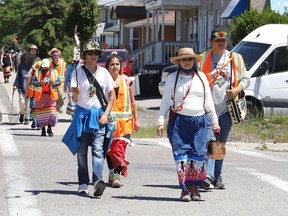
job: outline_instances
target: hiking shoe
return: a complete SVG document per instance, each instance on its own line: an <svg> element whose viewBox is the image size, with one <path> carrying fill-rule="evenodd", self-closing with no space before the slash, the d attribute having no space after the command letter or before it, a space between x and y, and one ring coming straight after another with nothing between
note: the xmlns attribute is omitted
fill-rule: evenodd
<svg viewBox="0 0 288 216"><path fill-rule="evenodd" d="M97 180L94 185L94 191L93 195L96 196L101 196L103 193L106 187L106 185L104 181L102 180Z"/></svg>
<svg viewBox="0 0 288 216"><path fill-rule="evenodd" d="M29 125L29 122L27 118L26 120L25 118L24 125Z"/></svg>
<svg viewBox="0 0 288 216"><path fill-rule="evenodd" d="M214 189L214 185L213 185L211 180L208 178L206 178L203 184L203 189L205 190L209 190Z"/></svg>
<svg viewBox="0 0 288 216"><path fill-rule="evenodd" d="M45 128L46 127L42 128L41 135L42 136L46 136L46 132Z"/></svg>
<svg viewBox="0 0 288 216"><path fill-rule="evenodd" d="M48 127L47 132L50 137L54 136L54 135L51 128L49 128Z"/></svg>
<svg viewBox="0 0 288 216"><path fill-rule="evenodd" d="M88 185L86 184L81 184L80 186L79 184L78 190L78 194L88 195Z"/></svg>
<svg viewBox="0 0 288 216"><path fill-rule="evenodd" d="M109 173L108 182L109 185L112 185L114 178L114 173Z"/></svg>
<svg viewBox="0 0 288 216"><path fill-rule="evenodd" d="M198 189L198 186L189 186L188 189L189 190L191 194L190 196L192 201L200 201L201 199L200 193Z"/></svg>
<svg viewBox="0 0 288 216"><path fill-rule="evenodd" d="M121 188L119 187L123 186L120 180L120 176L119 174L111 173L109 175L108 184L112 186L112 188Z"/></svg>
<svg viewBox="0 0 288 216"><path fill-rule="evenodd" d="M190 198L191 195L189 191L182 191L181 193L180 200L183 202L190 202L191 200L191 196Z"/></svg>
<svg viewBox="0 0 288 216"><path fill-rule="evenodd" d="M120 179L116 179L114 180L113 180L112 184L112 188L120 188L122 185Z"/></svg>
<svg viewBox="0 0 288 216"><path fill-rule="evenodd" d="M20 114L19 121L21 123L25 122L24 121L24 114Z"/></svg>
<svg viewBox="0 0 288 216"><path fill-rule="evenodd" d="M34 119L31 124L31 128L33 129L36 128L36 124Z"/></svg>
<svg viewBox="0 0 288 216"><path fill-rule="evenodd" d="M120 179L120 175L118 174L114 174L114 177L112 181L112 188L120 188L122 185Z"/></svg>
<svg viewBox="0 0 288 216"><path fill-rule="evenodd" d="M218 181L213 184L215 189L225 189L225 185L220 181Z"/></svg>

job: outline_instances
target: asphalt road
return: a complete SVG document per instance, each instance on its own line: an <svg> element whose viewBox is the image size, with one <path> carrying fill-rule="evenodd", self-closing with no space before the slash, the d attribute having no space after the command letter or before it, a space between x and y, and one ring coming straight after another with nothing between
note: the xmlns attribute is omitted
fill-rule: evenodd
<svg viewBox="0 0 288 216"><path fill-rule="evenodd" d="M12 84L5 84L0 83L0 110L4 113L2 123L0 127L0 200L0 216L51 216L60 215L64 216L73 215L129 215L133 216L176 215L220 215L226 216L234 215L247 216L259 214L266 216L274 215L286 216L288 211L287 201L288 185L288 161L287 144L277 145L269 145L269 149L275 151L263 151L255 150L259 143L227 143L227 154L224 164L224 178L226 189L222 190L201 191L202 201L197 202L183 203L179 201L180 191L178 184L175 165L167 139L134 139L136 146L127 148L127 159L130 163L128 178L122 178L123 187L116 189L108 187L100 200L90 196L85 197L77 195L77 164L76 157L71 154L68 149L60 140L70 123L69 117L62 113L59 117L59 122L54 131L55 137L40 137L40 131L21 124L10 122L7 113L11 113L12 109L10 88ZM142 100L142 104L148 103L147 108L139 102L138 106L143 106L143 110L156 110L159 105L159 99ZM103 178L106 182L108 175L106 165L103 172ZM92 194L92 185L89 190ZM14 105L17 113L17 105Z"/></svg>

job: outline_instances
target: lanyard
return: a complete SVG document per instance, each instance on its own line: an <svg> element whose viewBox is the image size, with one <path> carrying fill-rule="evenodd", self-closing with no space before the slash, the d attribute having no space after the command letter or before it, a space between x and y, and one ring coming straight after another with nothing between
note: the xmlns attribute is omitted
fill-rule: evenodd
<svg viewBox="0 0 288 216"><path fill-rule="evenodd" d="M192 77L190 82L189 87L186 92L182 100L182 101L175 111L173 110L172 109L173 113L170 117L169 116L168 122L171 120L178 111L182 110L184 101L188 95L188 94L190 91L192 85L192 81L194 77L195 73L196 72L193 72ZM177 82L178 78L178 76L180 72L178 72L175 83L178 83ZM174 91L174 101L175 99L175 90L176 84L175 84Z"/></svg>

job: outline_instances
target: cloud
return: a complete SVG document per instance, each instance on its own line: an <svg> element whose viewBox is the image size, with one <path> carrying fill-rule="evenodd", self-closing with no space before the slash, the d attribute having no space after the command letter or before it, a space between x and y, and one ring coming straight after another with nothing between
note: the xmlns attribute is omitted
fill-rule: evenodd
<svg viewBox="0 0 288 216"><path fill-rule="evenodd" d="M288 3L287 0L271 0L271 9L275 11L280 13L281 15L284 11L284 7L288 7Z"/></svg>
<svg viewBox="0 0 288 216"><path fill-rule="evenodd" d="M281 3L279 2L278 2L273 6L276 8L281 7Z"/></svg>

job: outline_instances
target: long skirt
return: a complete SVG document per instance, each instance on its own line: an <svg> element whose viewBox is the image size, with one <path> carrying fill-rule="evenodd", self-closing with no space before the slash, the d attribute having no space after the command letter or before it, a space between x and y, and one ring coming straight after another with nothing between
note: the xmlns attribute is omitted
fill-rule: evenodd
<svg viewBox="0 0 288 216"><path fill-rule="evenodd" d="M171 144L174 158L176 165L177 173L179 181L180 186L185 192L188 186L193 186L193 185L202 187L206 177L206 173L204 156L206 151L207 124L207 115L197 116L186 116L178 114L175 114L170 120L168 124L168 130L167 132L170 144Z"/></svg>
<svg viewBox="0 0 288 216"><path fill-rule="evenodd" d="M51 98L50 94L42 94L40 101L36 101L35 112L36 121L42 129L45 126L50 125L53 127L56 125L57 121L57 117L58 111L56 107L56 101L51 99Z"/></svg>

